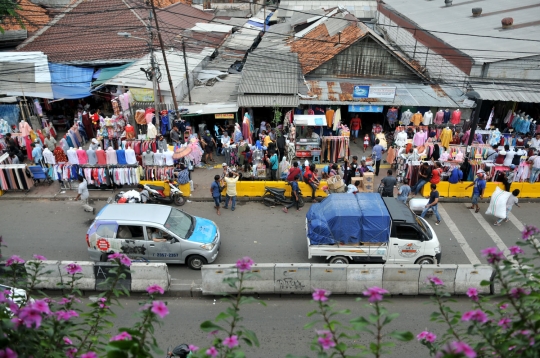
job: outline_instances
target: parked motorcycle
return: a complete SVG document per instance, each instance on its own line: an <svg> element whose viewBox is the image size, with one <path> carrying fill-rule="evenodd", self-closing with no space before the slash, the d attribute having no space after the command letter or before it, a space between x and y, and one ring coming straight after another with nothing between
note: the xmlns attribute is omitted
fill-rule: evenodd
<svg viewBox="0 0 540 358"><path fill-rule="evenodd" d="M144 187L149 193L149 197L147 202L152 203L156 203L169 204L173 203L178 206L182 206L185 204L186 200L182 192L174 181L170 179L164 182L169 185L170 191L169 196L164 195L164 188L160 186L151 185L145 184Z"/></svg>
<svg viewBox="0 0 540 358"><path fill-rule="evenodd" d="M287 205L291 204L294 200L285 197L285 189L265 187L265 192L263 196L263 204L269 207L281 205ZM299 207L304 207L304 200L300 189L299 192Z"/></svg>
<svg viewBox="0 0 540 358"><path fill-rule="evenodd" d="M186 344L182 344L177 346L173 349L173 348L169 346L167 350L166 358L170 358L174 357L181 358L186 358L189 354L191 352L188 345Z"/></svg>
<svg viewBox="0 0 540 358"><path fill-rule="evenodd" d="M122 191L121 191L114 196L115 197L110 197L107 202L108 203L116 202L117 203L141 203L140 193L138 191L134 190L130 190L126 192Z"/></svg>

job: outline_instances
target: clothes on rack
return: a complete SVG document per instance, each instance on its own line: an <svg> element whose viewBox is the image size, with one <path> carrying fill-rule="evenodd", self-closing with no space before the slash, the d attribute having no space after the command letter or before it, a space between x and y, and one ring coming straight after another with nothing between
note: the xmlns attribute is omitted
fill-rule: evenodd
<svg viewBox="0 0 540 358"><path fill-rule="evenodd" d="M26 164L6 164L4 165L0 165L0 189L5 191L16 190L27 190L31 189L34 185L33 181L27 173Z"/></svg>
<svg viewBox="0 0 540 358"><path fill-rule="evenodd" d="M440 140L443 147L448 148L452 139L453 135L452 130L449 128L447 127L443 129L440 136Z"/></svg>
<svg viewBox="0 0 540 358"><path fill-rule="evenodd" d="M324 136L322 139L321 158L327 162L336 163L340 158L349 157L349 137L335 136Z"/></svg>

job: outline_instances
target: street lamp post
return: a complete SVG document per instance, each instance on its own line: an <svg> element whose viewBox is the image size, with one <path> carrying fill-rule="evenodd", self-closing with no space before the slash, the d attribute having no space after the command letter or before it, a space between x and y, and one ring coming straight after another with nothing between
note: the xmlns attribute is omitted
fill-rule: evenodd
<svg viewBox="0 0 540 358"><path fill-rule="evenodd" d="M133 36L127 32L118 32L117 35L122 36L126 38L132 38L142 40L146 42L149 47L150 52L151 68L152 83L153 87L154 103L156 119L156 123L158 123L159 115L157 89L157 73L158 73L156 64L154 54L152 43L150 40L144 38ZM151 38L153 37L151 31L150 33ZM145 70L141 68L141 70Z"/></svg>
<svg viewBox="0 0 540 358"><path fill-rule="evenodd" d="M469 154L471 150L471 145L474 139L475 133L478 123L481 105L482 105L482 99L480 95L475 91L470 91L466 93L467 97L475 102L474 114L471 125L470 134L468 139L467 148L467 154Z"/></svg>

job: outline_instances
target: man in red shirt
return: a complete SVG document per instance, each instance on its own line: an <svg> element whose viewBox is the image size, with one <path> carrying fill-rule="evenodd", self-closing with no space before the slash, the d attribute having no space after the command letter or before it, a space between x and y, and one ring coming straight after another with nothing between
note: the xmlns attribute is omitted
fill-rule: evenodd
<svg viewBox="0 0 540 358"><path fill-rule="evenodd" d="M303 179L304 179L304 182L310 186L312 190L312 200L313 204L318 202L315 198L315 193L318 187L319 182L315 173L316 168L315 164L312 164L308 167L306 167Z"/></svg>
<svg viewBox="0 0 540 358"><path fill-rule="evenodd" d="M358 138L359 132L359 131L362 127L361 120L358 116L357 114L351 119L350 124L350 128L352 132L351 134L354 136L354 143L356 143L356 138Z"/></svg>
<svg viewBox="0 0 540 358"><path fill-rule="evenodd" d="M291 168L287 177L287 181L290 182L294 181L296 176L299 175L301 175L301 171L299 167L298 168L298 163L296 160L293 164L293 167Z"/></svg>

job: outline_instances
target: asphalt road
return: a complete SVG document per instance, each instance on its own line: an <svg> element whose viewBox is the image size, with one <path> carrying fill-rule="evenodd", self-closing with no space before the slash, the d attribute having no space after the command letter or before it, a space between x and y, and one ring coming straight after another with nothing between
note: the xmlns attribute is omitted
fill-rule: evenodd
<svg viewBox="0 0 540 358"><path fill-rule="evenodd" d="M257 303L242 306L240 313L243 318L242 325L251 330L255 331L260 342L260 348L251 348L244 345L247 357L269 358L284 357L288 354L315 357L315 353L310 350L310 344L315 334L315 330L324 328L320 324L309 330L303 329L304 325L318 318L314 317L309 318L305 315L316 308L308 296L292 296L288 298L276 298L270 297L262 298L266 306ZM211 342L206 333L200 330L199 325L206 320L212 320L228 306L225 302L208 298L176 298L166 297L170 314L163 319L163 325L154 331L160 348L164 350L169 346L175 346L182 343L191 344L201 347L208 347ZM429 297L397 297L392 299L385 306L390 313L399 312L400 316L391 323L385 333L394 330L411 331L415 336L423 330L434 332L441 338L447 327L438 323L430 322L430 314L436 310L436 306L429 302ZM373 311L365 299L357 303L353 297L335 297L336 309L351 309L350 316L340 316L340 320L345 323L352 319L361 315L366 317ZM410 357L425 358L429 357L429 351L415 339L409 342L399 342L389 339L396 344L391 353L383 356L393 358ZM117 316L111 320L119 327L131 327L136 320L132 314L139 309L138 300L131 298L119 300L124 308L113 308ZM471 300L461 297L451 304L452 308L464 311L471 307ZM366 333L361 333L362 338L357 343L368 345L372 340ZM155 358L165 356L155 354Z"/></svg>
<svg viewBox="0 0 540 358"><path fill-rule="evenodd" d="M300 211L292 210L286 215L278 208L268 208L257 202L239 203L236 211L222 210L222 215L217 217L212 203L206 202L199 203L191 202L182 208L191 214L208 218L215 221L221 230L222 238L222 248L215 264L223 264L234 263L239 257L250 256L256 263L281 263L322 262L322 259L308 261L304 227L305 215L309 207L309 203ZM85 238L86 232L94 217L92 214L84 212L79 203L71 201L10 201L0 201L0 232L8 248L3 248L3 256L17 254L26 259L32 258L32 254L40 254L54 260L88 260ZM540 218L538 214L538 203L522 203L520 208L515 207L512 211L511 221L499 227L493 227L494 217L483 214L488 204L482 204L483 211L476 215L462 203L439 204L443 216L443 224L434 227L434 218L428 219L436 231L442 246L442 263L464 264L486 262L479 252L484 248L497 245L501 249L512 246L520 237L521 224L537 224ZM189 269L183 265L169 265L174 285L182 285L200 281L200 273ZM105 202L97 202L96 207L101 210Z"/></svg>

